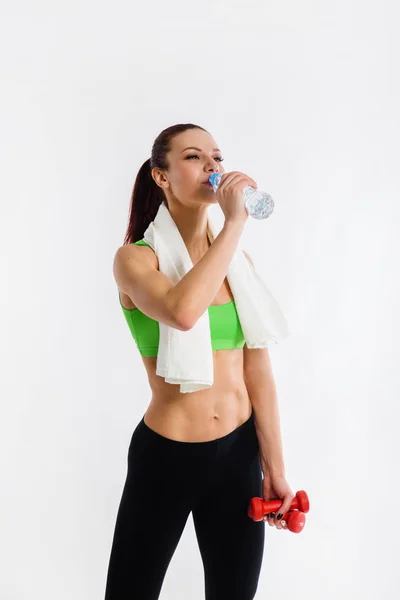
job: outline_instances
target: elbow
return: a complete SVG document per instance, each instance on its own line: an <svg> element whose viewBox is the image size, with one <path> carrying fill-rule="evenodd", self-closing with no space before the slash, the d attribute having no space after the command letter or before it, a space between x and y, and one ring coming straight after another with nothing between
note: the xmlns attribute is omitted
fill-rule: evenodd
<svg viewBox="0 0 400 600"><path fill-rule="evenodd" d="M176 319L177 324L177 328L182 331L186 331L190 330L193 326L193 320L188 313L187 313L181 312L183 313L179 313Z"/></svg>
<svg viewBox="0 0 400 600"><path fill-rule="evenodd" d="M178 301L173 304L172 311L174 315L174 320L176 323L176 328L183 331L188 331L193 327L197 320L193 318L193 310L191 310L186 306L183 305L182 301Z"/></svg>
<svg viewBox="0 0 400 600"><path fill-rule="evenodd" d="M184 331L188 331L195 325L198 320L199 316L195 315L193 309L181 305L178 310L176 310L175 314L179 315L178 320L180 329Z"/></svg>
<svg viewBox="0 0 400 600"><path fill-rule="evenodd" d="M174 314L177 328L183 331L187 331L193 328L199 319L201 315L198 314L198 310L184 302L183 303L181 299L174 302L171 308L171 312Z"/></svg>
<svg viewBox="0 0 400 600"><path fill-rule="evenodd" d="M174 328L182 331L186 331L191 329L192 325L188 316L188 311L183 309L180 301L175 298L171 293L167 299L169 319L169 324Z"/></svg>

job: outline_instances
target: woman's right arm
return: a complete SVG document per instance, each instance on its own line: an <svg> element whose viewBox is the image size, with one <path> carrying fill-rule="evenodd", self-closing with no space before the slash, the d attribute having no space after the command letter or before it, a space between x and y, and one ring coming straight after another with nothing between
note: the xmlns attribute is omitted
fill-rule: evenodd
<svg viewBox="0 0 400 600"><path fill-rule="evenodd" d="M243 220L231 221L226 222L203 257L191 268L170 292L173 301L178 308L180 319L187 329L190 329L207 309L221 288L236 250L245 225Z"/></svg>
<svg viewBox="0 0 400 600"><path fill-rule="evenodd" d="M236 250L248 216L243 199L243 189L247 184L257 189L257 183L249 176L241 172L233 171L223 174L216 193L216 198L225 217L224 225L202 258L193 266L169 293L174 300L179 312L180 320L184 325L186 329L190 329L207 309L212 302L222 285Z"/></svg>
<svg viewBox="0 0 400 600"><path fill-rule="evenodd" d="M114 259L113 272L119 290L127 294L138 309L151 318L167 325L184 331L190 329L211 303L221 287L238 244L244 225L244 221L228 221L223 227L205 254L181 280L175 285L169 277L158 270L158 260L152 249L134 244L121 246L117 251Z"/></svg>
<svg viewBox="0 0 400 600"><path fill-rule="evenodd" d="M217 191L217 198L225 217L224 225L204 255L182 278L175 286L170 278L158 270L157 258L153 250L132 244L119 248L114 259L114 275L119 289L126 293L140 310L151 318L181 330L188 330L194 325L212 302L222 285L236 250L248 216L243 201L243 187L248 184L257 187L256 182L245 174L238 172L224 174Z"/></svg>

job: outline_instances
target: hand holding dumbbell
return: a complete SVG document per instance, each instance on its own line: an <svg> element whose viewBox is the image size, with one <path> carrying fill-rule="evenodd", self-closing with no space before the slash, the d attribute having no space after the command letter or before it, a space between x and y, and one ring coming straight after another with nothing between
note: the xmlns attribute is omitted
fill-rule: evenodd
<svg viewBox="0 0 400 600"><path fill-rule="evenodd" d="M305 491L302 490L297 492L295 497L291 503L289 511L283 516L282 523L286 521L288 529L293 532L298 533L302 530L305 524L305 515L309 510L309 500ZM248 516L255 521L262 521L265 514L278 510L282 506L282 501L278 499L266 502L261 498L255 497L250 500L248 508Z"/></svg>

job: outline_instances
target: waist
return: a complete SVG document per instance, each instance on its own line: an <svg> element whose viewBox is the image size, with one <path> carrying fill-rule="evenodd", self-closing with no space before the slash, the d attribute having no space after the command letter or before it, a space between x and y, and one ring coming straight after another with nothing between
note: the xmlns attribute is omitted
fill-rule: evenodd
<svg viewBox="0 0 400 600"><path fill-rule="evenodd" d="M160 435L173 440L185 442L200 442L211 441L229 434L249 419L252 412L252 405L244 384L238 388L230 391L217 391L214 387L189 394L181 394L177 397L160 397L154 395L144 416L144 422L151 429Z"/></svg>

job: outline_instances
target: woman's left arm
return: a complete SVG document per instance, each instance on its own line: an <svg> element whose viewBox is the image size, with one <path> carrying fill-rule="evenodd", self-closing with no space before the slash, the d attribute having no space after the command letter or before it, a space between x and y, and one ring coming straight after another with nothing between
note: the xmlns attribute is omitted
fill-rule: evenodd
<svg viewBox="0 0 400 600"><path fill-rule="evenodd" d="M243 375L245 383L253 408L255 425L259 444L261 464L264 474L280 476L285 477L285 471L279 415L276 387L272 371L268 348L249 349L246 344L243 349L244 353L243 368Z"/></svg>
<svg viewBox="0 0 400 600"><path fill-rule="evenodd" d="M244 380L253 408L255 428L258 440L260 461L263 474L262 491L264 501L280 499L282 503L277 513L273 512L263 517L271 526L275 526L279 529L287 529L287 524L282 525L281 521L283 516L288 512L295 496L292 489L286 480L279 420L279 413L275 383L272 372L268 349L264 348L250 349L245 344L243 370Z"/></svg>
<svg viewBox="0 0 400 600"><path fill-rule="evenodd" d="M261 466L263 473L263 497L265 501L277 498L283 500L278 515L268 516L264 518L270 524L282 528L280 520L289 509L292 501L295 496L285 477L285 471L277 394L268 348L249 349L245 343L243 350L243 377L252 404L254 416L254 422L258 441ZM254 266L248 254L244 252L249 262Z"/></svg>
<svg viewBox="0 0 400 600"><path fill-rule="evenodd" d="M285 472L279 418L279 413L276 388L271 365L268 348L249 349L245 343L243 350L243 376L253 407L255 423L260 450L260 456L263 473L270 475L274 473L279 476L285 477ZM251 266L255 268L252 259L243 249L244 254Z"/></svg>

